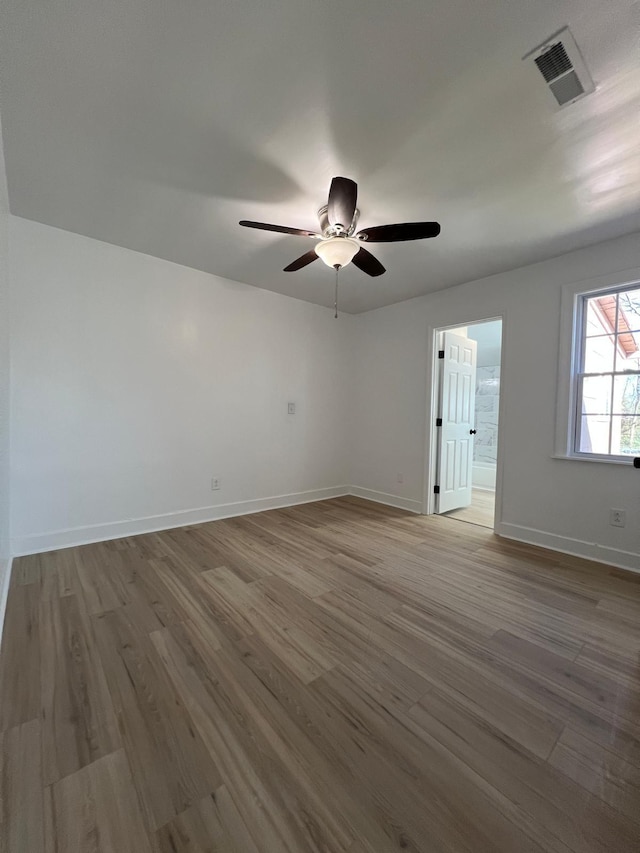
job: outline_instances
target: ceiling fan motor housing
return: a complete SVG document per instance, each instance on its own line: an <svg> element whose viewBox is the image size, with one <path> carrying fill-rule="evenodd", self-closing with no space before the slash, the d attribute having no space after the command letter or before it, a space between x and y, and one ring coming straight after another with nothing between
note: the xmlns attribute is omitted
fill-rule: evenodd
<svg viewBox="0 0 640 853"><path fill-rule="evenodd" d="M322 234L326 237L339 236L350 236L355 232L359 218L360 210L356 209L352 220L347 229L343 229L338 226L333 226L329 223L328 214L328 205L326 204L318 209L318 217Z"/></svg>

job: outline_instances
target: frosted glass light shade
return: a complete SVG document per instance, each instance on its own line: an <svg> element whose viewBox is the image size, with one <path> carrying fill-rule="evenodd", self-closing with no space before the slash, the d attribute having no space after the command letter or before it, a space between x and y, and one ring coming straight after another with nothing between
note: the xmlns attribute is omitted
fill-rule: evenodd
<svg viewBox="0 0 640 853"><path fill-rule="evenodd" d="M315 247L315 251L325 264L331 267L339 266L343 267L350 263L361 247L356 240L346 237L333 237L326 240L320 241Z"/></svg>

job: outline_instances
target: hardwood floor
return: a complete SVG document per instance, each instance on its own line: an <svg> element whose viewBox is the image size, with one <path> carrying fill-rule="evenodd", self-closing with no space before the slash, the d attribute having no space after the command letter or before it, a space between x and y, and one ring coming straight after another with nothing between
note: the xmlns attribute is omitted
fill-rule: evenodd
<svg viewBox="0 0 640 853"><path fill-rule="evenodd" d="M640 577L496 538L487 530L437 517L418 517L349 497L309 505L18 559L14 564L0 664L1 840L2 853L377 853L402 850L426 853L637 853L640 849Z"/></svg>
<svg viewBox="0 0 640 853"><path fill-rule="evenodd" d="M478 489L472 489L472 501L470 506L448 512L443 517L449 518L474 524L489 528L493 530L494 526L495 498L495 492Z"/></svg>

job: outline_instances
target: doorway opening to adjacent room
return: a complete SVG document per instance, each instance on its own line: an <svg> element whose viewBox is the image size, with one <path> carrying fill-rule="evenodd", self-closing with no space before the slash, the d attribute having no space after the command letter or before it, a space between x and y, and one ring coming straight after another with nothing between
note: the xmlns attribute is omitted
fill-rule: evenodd
<svg viewBox="0 0 640 853"><path fill-rule="evenodd" d="M430 452L425 508L428 513L440 514L455 520L479 525L493 529L498 519L496 509L501 467L499 463L500 385L502 367L502 346L503 324L502 317L469 323L463 326L434 329L433 377L429 437Z"/></svg>

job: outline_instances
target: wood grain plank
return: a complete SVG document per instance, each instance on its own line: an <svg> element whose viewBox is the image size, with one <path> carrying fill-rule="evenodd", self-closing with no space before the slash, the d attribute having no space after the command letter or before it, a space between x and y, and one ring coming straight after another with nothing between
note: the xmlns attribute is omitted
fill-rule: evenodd
<svg viewBox="0 0 640 853"><path fill-rule="evenodd" d="M587 703L628 718L632 722L637 721L640 707L640 686L633 687L623 684L585 663L569 662L528 642L505 631L498 630L491 641L491 646L500 649L523 668L528 668L564 691L585 699Z"/></svg>
<svg viewBox="0 0 640 853"><path fill-rule="evenodd" d="M127 603L128 599L124 585L117 571L113 570L112 565L114 558L113 551L101 543L91 545L86 545L74 549L74 559L80 594L83 598L87 612L92 615L99 614L118 608Z"/></svg>
<svg viewBox="0 0 640 853"><path fill-rule="evenodd" d="M153 583L158 597L162 599L165 606L170 608L177 617L177 622L190 621L197 625L203 637L214 648L219 648L225 635L218 623L215 612L208 606L207 597L202 588L204 584L189 567L189 563L178 557L165 558L148 561L154 573Z"/></svg>
<svg viewBox="0 0 640 853"><path fill-rule="evenodd" d="M234 639L240 639L253 633L254 625L250 617L251 608L258 602L258 596L251 584L247 584L236 574L226 567L222 566L215 569L203 572L201 577L204 582L203 592L206 596L207 602L216 616L226 635Z"/></svg>
<svg viewBox="0 0 640 853"><path fill-rule="evenodd" d="M0 730L4 730L40 716L40 669L41 645L38 615L39 587L37 583L26 585L15 585L9 591L2 641L2 654L0 658Z"/></svg>
<svg viewBox="0 0 640 853"><path fill-rule="evenodd" d="M638 838L636 827L628 821L619 819L612 809L514 740L504 734L499 726L492 725L461 697L452 697L434 689L409 712L429 741L439 743L482 777L504 797L503 807L513 813L515 819L543 838L551 837L544 843L552 848L555 839L576 853L606 853L613 849L633 850Z"/></svg>
<svg viewBox="0 0 640 853"><path fill-rule="evenodd" d="M566 852L549 834L537 838L525 824L519 824L503 806L503 798L477 774L464 772L454 756L434 741L425 742L410 717L397 707L392 711L375 703L370 694L336 669L314 682L311 689L319 700L329 704L332 710L344 724L335 732L341 750L354 759L357 755L362 771L362 781L382 816L387 833L397 832L398 846L417 850L444 847L462 851L484 849L498 851L526 850L531 851L552 850ZM390 718L397 722L389 727Z"/></svg>
<svg viewBox="0 0 640 853"><path fill-rule="evenodd" d="M285 742L295 747L296 756L307 763L327 804L339 803L338 810L348 829L371 853L391 853L400 849L419 849L400 816L389 801L385 786L378 798L363 779L362 756L367 750L365 744L355 742L355 719L350 715L348 726L342 726L331 705L301 685L258 636L254 635L238 643L243 662L258 680L246 688L255 704ZM373 772L370 780L376 787L381 776ZM377 696L374 701L382 704Z"/></svg>
<svg viewBox="0 0 640 853"><path fill-rule="evenodd" d="M216 851L223 853L260 853L226 788L222 786L209 796L199 801L190 808L159 829L156 834L159 853L212 853Z"/></svg>
<svg viewBox="0 0 640 853"><path fill-rule="evenodd" d="M121 735L131 767L135 787L138 793L147 825L155 830L217 787L223 781L194 726L185 704L168 679L146 634L139 633L125 609L121 609L94 618L93 624L110 691L118 718Z"/></svg>
<svg viewBox="0 0 640 853"><path fill-rule="evenodd" d="M43 781L46 786L76 771L100 757L115 751L121 746L111 695L108 689L101 660L93 638L88 618L81 610L76 596L66 596L58 599L42 601L40 605L40 634L42 646L41 665L41 720L43 736Z"/></svg>
<svg viewBox="0 0 640 853"><path fill-rule="evenodd" d="M629 760L618 753L592 741L567 726L555 747L549 759L549 763L616 810L621 812L634 821L640 821L640 763Z"/></svg>
<svg viewBox="0 0 640 853"><path fill-rule="evenodd" d="M49 558L40 554L34 554L14 558L12 563L10 585L13 586L25 585L40 582L43 562L50 562Z"/></svg>
<svg viewBox="0 0 640 853"><path fill-rule="evenodd" d="M0 770L0 852L5 853L44 853L45 832L41 763L41 737L39 720L31 720L8 730L0 735L0 753L2 760Z"/></svg>
<svg viewBox="0 0 640 853"><path fill-rule="evenodd" d="M250 830L252 837L260 849L297 853L302 849L298 828L281 804L279 787L272 791L269 785L273 760L260 742L252 739L245 729L251 720L243 714L228 710L234 699L220 689L218 679L205 663L199 665L199 654L187 636L181 635L175 627L154 633L153 640L177 692L184 697L195 725L208 749L220 768L225 785L233 794L234 799Z"/></svg>
<svg viewBox="0 0 640 853"><path fill-rule="evenodd" d="M59 853L144 853L154 853L143 823L125 754L120 750L104 757L59 781L50 789L51 805L51 825L55 830L55 843L52 849Z"/></svg>
<svg viewBox="0 0 640 853"><path fill-rule="evenodd" d="M15 558L12 568L12 585L36 584L40 587L39 598L42 600L55 598L75 593L78 587L74 556L75 549L64 549L50 553L33 555Z"/></svg>

